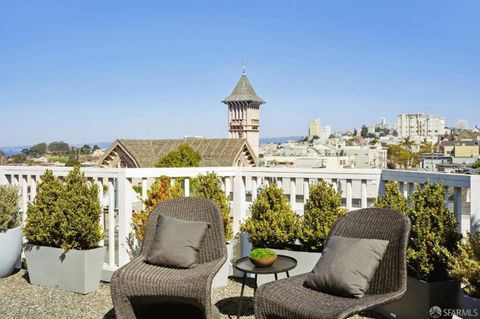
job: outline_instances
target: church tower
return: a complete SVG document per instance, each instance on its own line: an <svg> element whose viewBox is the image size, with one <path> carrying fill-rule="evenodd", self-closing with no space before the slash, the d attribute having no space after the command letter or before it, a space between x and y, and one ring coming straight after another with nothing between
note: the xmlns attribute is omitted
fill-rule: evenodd
<svg viewBox="0 0 480 319"><path fill-rule="evenodd" d="M243 65L243 71L241 77L230 96L221 101L227 105L228 105L228 116L229 138L246 139L254 154L258 159L259 153L259 128L260 106L266 102L257 96L255 91L247 78L245 70L245 65Z"/></svg>

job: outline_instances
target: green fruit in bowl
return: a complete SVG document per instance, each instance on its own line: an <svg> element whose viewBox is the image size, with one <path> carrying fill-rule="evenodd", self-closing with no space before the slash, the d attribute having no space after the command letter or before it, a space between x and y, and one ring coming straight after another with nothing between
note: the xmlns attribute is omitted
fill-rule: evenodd
<svg viewBox="0 0 480 319"><path fill-rule="evenodd" d="M268 267L272 265L275 261L277 259L277 255L273 250L266 248L256 248L252 250L251 251L248 257L249 257L250 261L257 267Z"/></svg>

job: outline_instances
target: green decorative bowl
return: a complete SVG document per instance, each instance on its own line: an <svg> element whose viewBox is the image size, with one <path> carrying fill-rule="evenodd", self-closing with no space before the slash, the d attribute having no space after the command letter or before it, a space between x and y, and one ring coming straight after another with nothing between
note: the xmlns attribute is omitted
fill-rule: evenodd
<svg viewBox="0 0 480 319"><path fill-rule="evenodd" d="M266 248L255 248L250 252L249 256L248 256L251 262L257 267L262 268L271 266L275 261L277 259L277 255L273 250Z"/></svg>

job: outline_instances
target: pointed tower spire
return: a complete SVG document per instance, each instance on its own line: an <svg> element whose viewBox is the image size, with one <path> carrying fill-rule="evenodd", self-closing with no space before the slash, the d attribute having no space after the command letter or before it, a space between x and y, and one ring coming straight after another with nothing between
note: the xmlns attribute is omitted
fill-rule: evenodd
<svg viewBox="0 0 480 319"><path fill-rule="evenodd" d="M259 128L260 106L266 102L256 95L256 93L246 76L245 63L242 63L242 75L231 94L221 102L228 105L228 116L229 138L246 139L258 161L259 147Z"/></svg>

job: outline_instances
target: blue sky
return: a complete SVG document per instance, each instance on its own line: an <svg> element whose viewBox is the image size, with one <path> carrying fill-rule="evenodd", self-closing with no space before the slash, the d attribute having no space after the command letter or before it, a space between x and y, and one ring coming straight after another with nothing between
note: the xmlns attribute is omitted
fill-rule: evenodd
<svg viewBox="0 0 480 319"><path fill-rule="evenodd" d="M480 125L480 1L358 1L290 1L96 1L12 1L0 0L0 145L18 145L62 139L71 143L110 141L116 138L172 138L187 135L226 137L226 108L220 101L230 93L240 76L242 62L247 63L247 74L260 97L268 102L261 109L261 137L269 137L306 134L308 119L319 118L335 130L347 129L377 122L382 115L391 123L399 112L426 112L445 116L449 125L459 118Z"/></svg>

